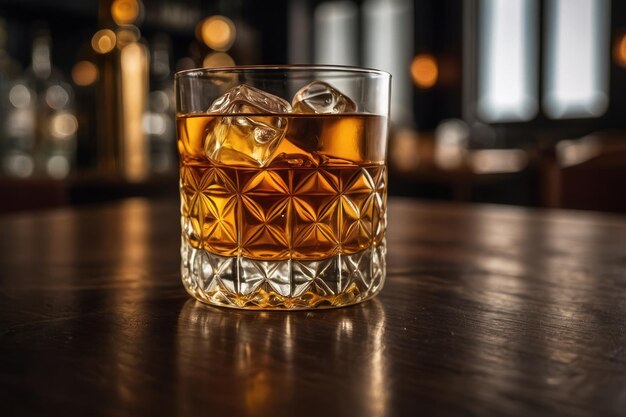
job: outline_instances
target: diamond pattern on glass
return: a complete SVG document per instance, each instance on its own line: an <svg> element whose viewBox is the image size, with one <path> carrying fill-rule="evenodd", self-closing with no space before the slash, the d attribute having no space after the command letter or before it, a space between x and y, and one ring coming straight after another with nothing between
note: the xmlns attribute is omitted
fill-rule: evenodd
<svg viewBox="0 0 626 417"><path fill-rule="evenodd" d="M346 294L356 302L366 299L376 294L382 287L385 275L385 243L383 239L382 244L352 255L339 255L328 259L313 261L261 261L240 257L224 257L202 250L194 249L184 240L181 251L183 283L188 290L199 298L226 306L252 306L258 308L287 306L291 308L304 308L324 302L330 305L337 303L345 303Z"/></svg>
<svg viewBox="0 0 626 417"><path fill-rule="evenodd" d="M203 194L198 199L202 202L196 205L200 211L199 216L203 242L205 247L209 250L220 253L224 255L233 255L237 250L237 231L236 210L237 200L236 196L207 195Z"/></svg>
<svg viewBox="0 0 626 417"><path fill-rule="evenodd" d="M256 257L269 259L284 258L288 256L290 248L288 225L290 215L289 199L279 195L270 195L254 198L243 194L242 199L242 218L246 225L242 232L242 254L252 258ZM270 207L265 211L263 207Z"/></svg>
<svg viewBox="0 0 626 417"><path fill-rule="evenodd" d="M335 206L326 209L332 202L334 197L330 196L320 195L317 199L303 198L295 195L292 199L293 223L293 237L292 242L294 258L320 258L336 254L339 243L335 225L337 221L336 215L333 217Z"/></svg>
<svg viewBox="0 0 626 417"><path fill-rule="evenodd" d="M181 181L182 230L192 245L226 256L241 254L246 257L262 260L317 259L343 254L357 253L381 240L386 226L385 211L385 189L386 175L384 166L357 167L349 166L317 167L300 171L274 168L257 169L224 167L203 168L185 164Z"/></svg>
<svg viewBox="0 0 626 417"><path fill-rule="evenodd" d="M211 251L220 253L227 256L235 254L237 250L236 205L235 184L220 168L194 169L190 166L185 166L181 182L181 208L183 216L183 231L194 245L202 246Z"/></svg>
<svg viewBox="0 0 626 417"><path fill-rule="evenodd" d="M182 279L184 283L186 288L191 291L195 291L197 285L195 280L191 272L191 264L190 259L193 252L197 251L183 240L181 246L181 271Z"/></svg>
<svg viewBox="0 0 626 417"><path fill-rule="evenodd" d="M241 295L248 295L259 290L263 283L266 282L267 268L267 262L261 261L256 261L246 258L242 258L239 263L240 273L240 283L239 287Z"/></svg>
<svg viewBox="0 0 626 417"><path fill-rule="evenodd" d="M346 303L346 296L355 302L371 297L381 289L385 275L384 233L386 226L386 172L383 166L358 167L354 166L322 167L299 170L271 168L260 169L221 167L201 168L186 164L181 179L181 226L183 233L183 243L181 268L184 285L196 297L219 305L260 308L303 308L323 304L329 306Z"/></svg>
<svg viewBox="0 0 626 417"><path fill-rule="evenodd" d="M339 267L339 261L340 255L337 256L319 263L316 273L311 282L310 290L314 293L329 296L337 295L341 287L340 283L341 281L341 271Z"/></svg>
<svg viewBox="0 0 626 417"><path fill-rule="evenodd" d="M316 169L305 173L304 175L299 175L294 182L293 194L300 195L328 195L333 196L339 193L339 189L338 178L325 170Z"/></svg>
<svg viewBox="0 0 626 417"><path fill-rule="evenodd" d="M382 288L386 274L386 243L384 238L383 238L380 245L374 247L372 251L372 256L371 277L369 285L370 291L377 292Z"/></svg>
<svg viewBox="0 0 626 417"><path fill-rule="evenodd" d="M279 294L286 297L290 295L291 290L290 275L290 261L256 261L244 258L241 258L239 263L240 271L240 291L242 295L249 295L262 288L268 291L274 291Z"/></svg>
<svg viewBox="0 0 626 417"><path fill-rule="evenodd" d="M308 290L309 290L313 282L329 268L331 260L322 260L320 261L292 261L291 279L293 287L292 296L299 297ZM317 288L313 288L314 291Z"/></svg>
<svg viewBox="0 0 626 417"><path fill-rule="evenodd" d="M285 179L278 170L269 170L254 170L256 171L252 171L256 174L240 185L241 192L250 195L264 195L268 194L272 195L281 194L285 195L291 193Z"/></svg>
<svg viewBox="0 0 626 417"><path fill-rule="evenodd" d="M366 291L371 287L372 273L372 267L371 263L372 259L372 250L367 250L351 255L342 257L342 280L346 289L350 284L354 284L360 291Z"/></svg>
<svg viewBox="0 0 626 417"><path fill-rule="evenodd" d="M235 293L239 291L237 279L236 257L226 257L213 254L209 252L204 252L208 255L202 259L208 264L203 266L203 270L205 274L203 273L204 287L210 287L214 284L208 281L215 281L220 290Z"/></svg>
<svg viewBox="0 0 626 417"><path fill-rule="evenodd" d="M361 168L354 173L346 172L347 175L342 175L341 182L341 188L342 192L352 195L368 195L376 189L373 178L366 168Z"/></svg>
<svg viewBox="0 0 626 417"><path fill-rule="evenodd" d="M375 197L376 195L375 215L379 221L375 225L374 234L376 243L383 239L387 224L387 214L386 210L387 192L387 173L386 169L379 169L377 175L375 183L376 184L375 191L376 189Z"/></svg>

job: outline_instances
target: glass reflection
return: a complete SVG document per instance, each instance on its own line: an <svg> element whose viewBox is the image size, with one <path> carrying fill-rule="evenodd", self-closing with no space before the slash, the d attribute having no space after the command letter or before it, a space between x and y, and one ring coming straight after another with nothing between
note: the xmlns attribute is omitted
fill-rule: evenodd
<svg viewBox="0 0 626 417"><path fill-rule="evenodd" d="M150 232L149 203L144 200L137 199L123 202L122 204L126 209L124 212L125 216L123 220L119 225L119 235L113 238L118 239L119 253L115 278L120 279L124 282L133 282L137 285L141 285L148 277L144 267L148 263L150 246L149 245ZM133 297L138 297L139 293L128 294Z"/></svg>
<svg viewBox="0 0 626 417"><path fill-rule="evenodd" d="M324 404L315 403L316 410L328 407L334 411L344 411L350 415L383 415L389 412L389 388L388 355L385 337L385 311L380 301L376 299L350 308L322 311L279 314L261 311L226 310L207 306L190 299L185 303L178 317L177 346L178 414L187 415L199 407L214 404L223 394L233 415L266 415L275 410L296 410L315 400L309 395L314 391ZM203 391L199 393L197 386L203 386Z"/></svg>

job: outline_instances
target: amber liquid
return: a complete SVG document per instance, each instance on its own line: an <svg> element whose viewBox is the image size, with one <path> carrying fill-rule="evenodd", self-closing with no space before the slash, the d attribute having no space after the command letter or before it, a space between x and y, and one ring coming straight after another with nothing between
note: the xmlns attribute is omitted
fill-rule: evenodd
<svg viewBox="0 0 626 417"><path fill-rule="evenodd" d="M235 119L242 115L179 115L177 119L178 147L181 158L180 173L182 244L181 249L183 282L188 292L201 301L231 307L274 309L324 308L351 304L370 298L381 289L385 274L386 181L386 119L380 116L343 114L339 115L285 114L281 115L246 115L247 120ZM256 124L284 127L278 139L268 145L250 142L254 132L249 129ZM277 137L268 131L261 131L262 137Z"/></svg>
<svg viewBox="0 0 626 417"><path fill-rule="evenodd" d="M229 166L210 161L205 155L204 141L211 128L219 123L219 116L184 116L178 119L178 143L181 154L181 191L183 227L191 246L224 256L240 256L260 260L304 259L311 260L359 252L381 241L385 227L384 221L386 172L382 157L384 150L380 137L387 125L383 117L364 115L287 115L288 130L265 167Z"/></svg>

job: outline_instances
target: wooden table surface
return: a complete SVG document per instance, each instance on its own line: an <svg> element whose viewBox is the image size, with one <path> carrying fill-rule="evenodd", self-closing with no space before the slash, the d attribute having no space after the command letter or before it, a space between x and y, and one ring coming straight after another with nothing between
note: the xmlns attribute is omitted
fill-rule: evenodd
<svg viewBox="0 0 626 417"><path fill-rule="evenodd" d="M177 202L155 202L137 199L111 205L6 216L0 219L0 407L2 415L215 416L297 416L548 415L587 416L626 415L626 217L587 213L391 200L389 212L388 280L382 294L373 300L350 308L312 312L263 312L224 310L201 305L188 297L180 284Z"/></svg>

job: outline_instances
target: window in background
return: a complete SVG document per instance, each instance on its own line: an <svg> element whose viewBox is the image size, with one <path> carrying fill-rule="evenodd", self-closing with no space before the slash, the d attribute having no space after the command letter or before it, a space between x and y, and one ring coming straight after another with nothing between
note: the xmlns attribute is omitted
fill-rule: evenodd
<svg viewBox="0 0 626 417"><path fill-rule="evenodd" d="M478 114L482 120L487 122L528 121L536 116L538 109L537 91L538 87L537 64L538 0L480 0L478 17L479 21L478 56Z"/></svg>
<svg viewBox="0 0 626 417"><path fill-rule="evenodd" d="M311 18L310 7L307 0L290 0L288 4L288 35L287 39L288 45L288 58L290 64L306 64L311 62Z"/></svg>
<svg viewBox="0 0 626 417"><path fill-rule="evenodd" d="M314 18L315 30L314 57L316 63L322 64L345 65L358 65L358 8L352 1L340 1L338 2L329 2L321 3L315 10Z"/></svg>
<svg viewBox="0 0 626 417"><path fill-rule="evenodd" d="M610 0L546 0L546 18L545 81L543 104L546 115L552 118L569 118L598 117L606 111L608 106L608 70L610 47L609 43L610 21Z"/></svg>
<svg viewBox="0 0 626 417"><path fill-rule="evenodd" d="M409 70L413 53L413 23L414 19L412 1L400 0L366 0L363 5L364 49L364 63L366 67L382 69L392 74L391 120L399 124L410 124L413 119L412 102L413 90Z"/></svg>

